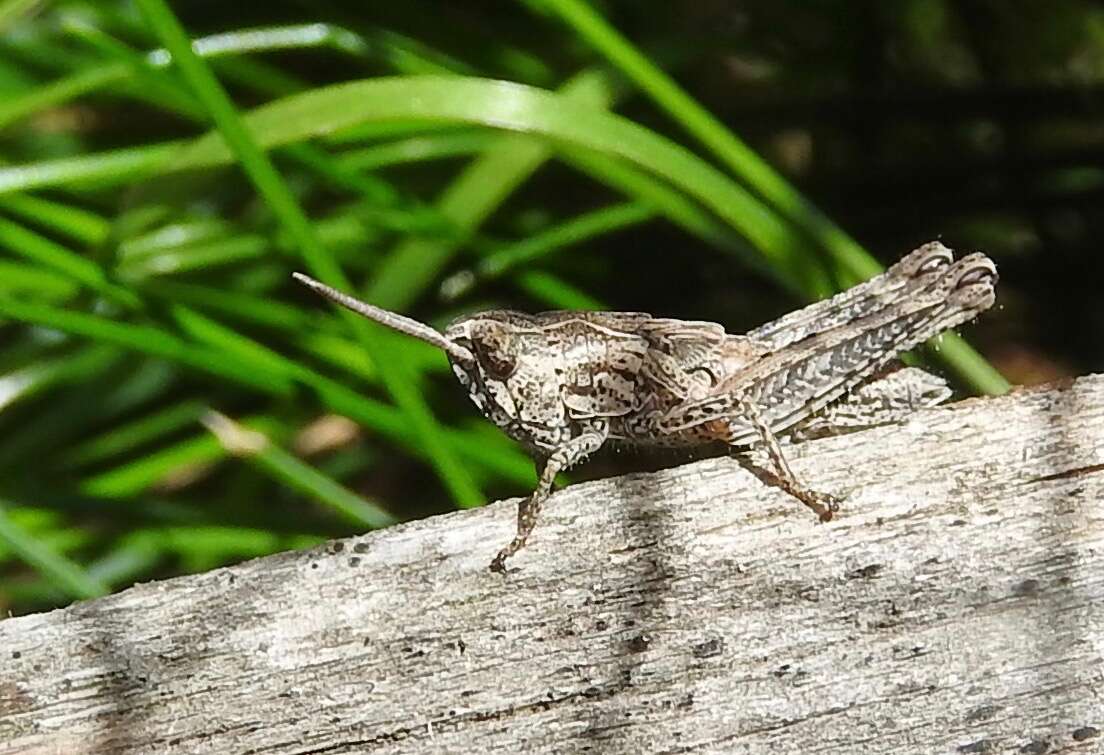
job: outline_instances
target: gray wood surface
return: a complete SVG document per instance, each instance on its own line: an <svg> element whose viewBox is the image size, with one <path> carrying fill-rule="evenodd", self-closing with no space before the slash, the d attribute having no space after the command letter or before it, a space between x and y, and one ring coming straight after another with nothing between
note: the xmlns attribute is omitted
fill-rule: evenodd
<svg viewBox="0 0 1104 755"><path fill-rule="evenodd" d="M1104 752L1104 376L990 400L971 400L919 414L906 424L802 444L789 450L796 471L821 489L848 495L838 521L820 526L806 510L729 459L713 459L657 473L575 485L552 497L530 547L513 559L509 575L491 574L486 565L512 532L513 503L419 521L304 552L282 554L207 573L150 584L50 613L0 621L0 753L173 752L245 753L448 752L722 752L1037 753Z"/></svg>

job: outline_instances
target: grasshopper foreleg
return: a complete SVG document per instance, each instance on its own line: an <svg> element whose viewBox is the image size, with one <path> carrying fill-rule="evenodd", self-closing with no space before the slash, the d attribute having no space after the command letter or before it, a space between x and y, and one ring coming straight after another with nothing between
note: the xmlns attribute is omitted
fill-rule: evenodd
<svg viewBox="0 0 1104 755"><path fill-rule="evenodd" d="M605 442L608 432L607 428L599 427L585 432L555 449L542 463L538 460L538 485L531 495L519 504L517 516L517 528L515 536L511 542L499 552L490 565L491 570L505 574L505 560L524 547L535 526L540 510L552 491L556 476L560 473L583 461L586 457L598 450Z"/></svg>

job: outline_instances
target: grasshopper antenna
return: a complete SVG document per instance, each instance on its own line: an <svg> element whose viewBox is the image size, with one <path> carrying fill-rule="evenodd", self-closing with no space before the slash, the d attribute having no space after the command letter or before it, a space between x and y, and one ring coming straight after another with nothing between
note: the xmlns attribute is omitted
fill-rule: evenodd
<svg viewBox="0 0 1104 755"><path fill-rule="evenodd" d="M431 327L418 321L378 307L354 298L301 273L296 272L291 275L295 280L323 296L366 318L397 331L438 347L461 362L470 363L475 361L472 352L466 348L450 340Z"/></svg>

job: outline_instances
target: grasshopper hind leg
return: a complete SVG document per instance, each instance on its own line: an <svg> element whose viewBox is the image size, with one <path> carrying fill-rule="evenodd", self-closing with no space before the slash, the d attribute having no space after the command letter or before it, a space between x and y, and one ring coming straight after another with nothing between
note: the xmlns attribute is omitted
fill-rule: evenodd
<svg viewBox="0 0 1104 755"><path fill-rule="evenodd" d="M852 391L844 398L827 409L790 429L787 438L794 440L809 440L902 421L918 410L938 405L953 393L944 379L918 368L892 363L883 373ZM762 418L756 406L748 401L742 401L739 408L755 429L775 470L773 482L817 513L821 521L828 521L840 507L836 497L806 488L794 475L787 462L778 438Z"/></svg>
<svg viewBox="0 0 1104 755"><path fill-rule="evenodd" d="M787 461L778 438L763 419L757 407L751 401L741 400L739 406L742 413L750 422L758 435L774 468L772 482L793 497L800 501L816 514L821 522L830 521L839 509L839 500L834 496L808 488L794 474Z"/></svg>

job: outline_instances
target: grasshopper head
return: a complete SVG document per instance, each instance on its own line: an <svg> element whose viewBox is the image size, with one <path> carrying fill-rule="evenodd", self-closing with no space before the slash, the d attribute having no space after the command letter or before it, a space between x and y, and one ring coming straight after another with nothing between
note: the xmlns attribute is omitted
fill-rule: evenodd
<svg viewBox="0 0 1104 755"><path fill-rule="evenodd" d="M449 325L444 334L445 338L469 352L473 356L469 361L449 356L456 377L479 409L497 424L508 423L517 419L518 411L513 396L513 379L520 371L525 372L528 353L524 338L519 336L520 330L532 325L525 314L503 310L486 312L458 319Z"/></svg>

